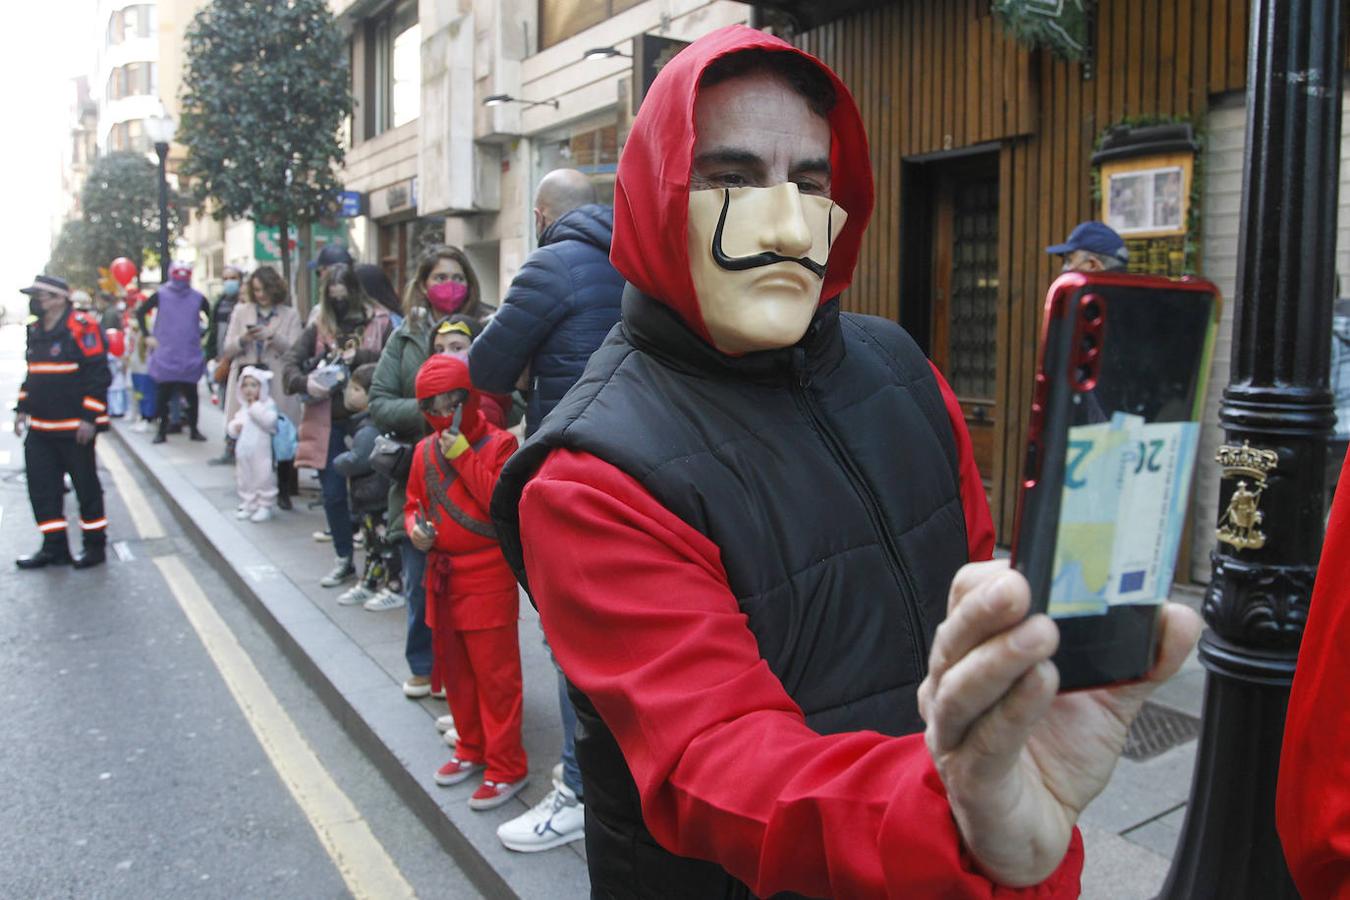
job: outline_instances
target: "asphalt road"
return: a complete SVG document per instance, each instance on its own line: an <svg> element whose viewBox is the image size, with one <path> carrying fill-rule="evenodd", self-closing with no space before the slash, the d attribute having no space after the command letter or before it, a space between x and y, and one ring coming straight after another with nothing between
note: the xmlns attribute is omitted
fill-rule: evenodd
<svg viewBox="0 0 1350 900"><path fill-rule="evenodd" d="M125 455L108 458L116 442L100 438L101 467L114 553L105 567L77 572L67 568L20 573L11 560L39 546L23 478L23 449L12 433L10 412L23 374L23 330L13 325L0 328L0 540L0 897L252 898L376 896L471 897L477 894L435 839L405 807L298 676L241 602L205 563ZM67 499L67 513L74 520L74 495Z"/></svg>

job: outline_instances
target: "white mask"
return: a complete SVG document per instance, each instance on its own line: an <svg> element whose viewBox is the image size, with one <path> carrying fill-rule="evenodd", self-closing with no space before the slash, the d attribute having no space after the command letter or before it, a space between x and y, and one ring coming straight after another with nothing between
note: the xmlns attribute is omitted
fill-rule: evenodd
<svg viewBox="0 0 1350 900"><path fill-rule="evenodd" d="M791 346L803 337L818 307L830 249L843 228L848 213L827 197L801 194L795 183L783 183L770 188L717 188L689 192L688 245L691 275L705 327L717 350L732 355Z"/></svg>

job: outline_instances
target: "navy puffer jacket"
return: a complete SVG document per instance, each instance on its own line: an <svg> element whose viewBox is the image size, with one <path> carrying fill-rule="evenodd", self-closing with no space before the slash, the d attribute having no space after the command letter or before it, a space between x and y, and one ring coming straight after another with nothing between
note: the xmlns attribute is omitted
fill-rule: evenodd
<svg viewBox="0 0 1350 900"><path fill-rule="evenodd" d="M582 374L588 361L620 317L624 280L608 261L613 227L612 208L594 203L567 212L545 230L538 249L528 257L512 282L503 303L469 351L471 380L480 391L509 394L528 365L531 373L531 391L526 418L526 433L531 435Z"/></svg>

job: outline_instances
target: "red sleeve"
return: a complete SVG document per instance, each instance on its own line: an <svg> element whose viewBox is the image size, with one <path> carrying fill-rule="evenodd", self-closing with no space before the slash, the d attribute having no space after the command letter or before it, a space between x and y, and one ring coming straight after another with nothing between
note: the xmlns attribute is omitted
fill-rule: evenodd
<svg viewBox="0 0 1350 900"><path fill-rule="evenodd" d="M428 506L425 480L424 455L423 442L436 439L434 434L413 445L412 458L407 485L404 512L404 523L405 533L411 534L416 522L416 514L420 511L423 516L432 516Z"/></svg>
<svg viewBox="0 0 1350 900"><path fill-rule="evenodd" d="M972 443L963 411L956 396L938 369L930 362L953 428L959 462L960 489L965 516L968 546L968 559L972 562L992 559L995 543L995 531L982 479L974 460Z"/></svg>
<svg viewBox="0 0 1350 900"><path fill-rule="evenodd" d="M1350 899L1350 751L1350 713L1345 702L1346 687L1350 684L1350 656L1345 649L1350 643L1350 487L1350 458L1346 462L1333 506L1288 705L1277 793L1277 825L1291 873L1303 897Z"/></svg>
<svg viewBox="0 0 1350 900"><path fill-rule="evenodd" d="M1042 885L1022 891L1005 891L978 874L964 856L944 792L920 734L892 739L870 731L822 736L808 728L800 711L768 668L729 588L716 545L660 505L632 478L591 456L556 450L524 491L519 507L526 567L552 648L569 678L590 698L618 741L638 787L645 821L658 843L676 854L716 861L762 897L787 889L813 896L1076 897L1083 853L1077 833L1059 870Z"/></svg>
<svg viewBox="0 0 1350 900"><path fill-rule="evenodd" d="M449 462L454 467L470 494L485 511L490 508L492 495L501 472L510 456L515 452L517 445L515 437L501 430L492 430L490 441L477 452L471 447Z"/></svg>

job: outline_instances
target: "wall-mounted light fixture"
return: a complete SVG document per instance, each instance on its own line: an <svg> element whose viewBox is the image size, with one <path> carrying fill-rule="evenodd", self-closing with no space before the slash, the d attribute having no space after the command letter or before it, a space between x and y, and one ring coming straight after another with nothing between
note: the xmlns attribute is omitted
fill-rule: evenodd
<svg viewBox="0 0 1350 900"><path fill-rule="evenodd" d="M519 103L529 107L544 105L550 106L556 110L559 109L559 102L557 98L540 101L533 101L517 98L507 94L495 94L484 98L482 104L486 107L500 106L510 103Z"/></svg>
<svg viewBox="0 0 1350 900"><path fill-rule="evenodd" d="M603 47L586 50L582 57L584 61L594 61L615 58L619 58L632 59L631 55L623 53L613 47Z"/></svg>

